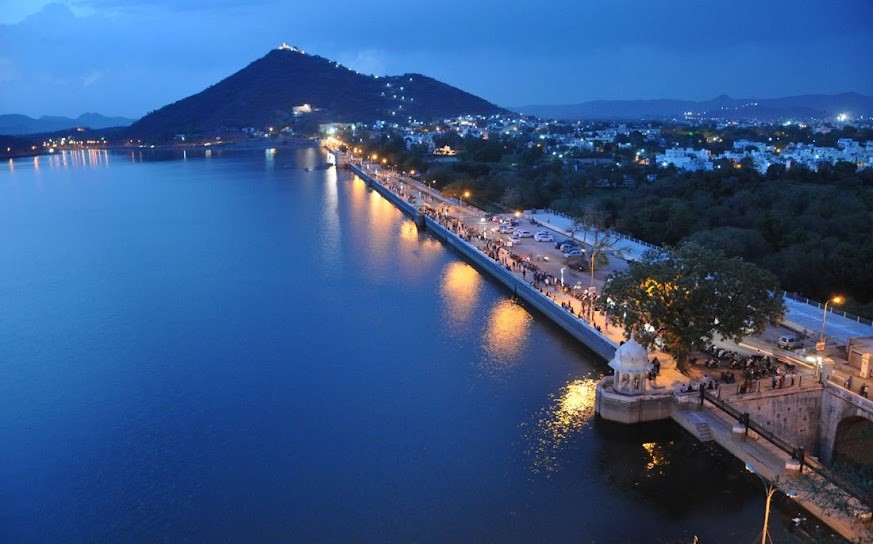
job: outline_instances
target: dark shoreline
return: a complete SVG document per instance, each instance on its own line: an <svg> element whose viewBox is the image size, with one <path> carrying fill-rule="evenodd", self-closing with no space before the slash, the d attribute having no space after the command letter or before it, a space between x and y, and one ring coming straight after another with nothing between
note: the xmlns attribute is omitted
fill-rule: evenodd
<svg viewBox="0 0 873 544"><path fill-rule="evenodd" d="M281 149L297 149L320 146L318 140L306 138L290 138L278 140L264 138L266 139L257 139L211 143L207 145L201 144L171 144L149 145L114 145L87 147L60 150L55 153L48 153L43 149L29 153L0 153L0 160L4 161L53 155L65 151L89 151L93 150L118 151L125 152L139 150L208 150L212 149L225 150L263 150L272 148Z"/></svg>

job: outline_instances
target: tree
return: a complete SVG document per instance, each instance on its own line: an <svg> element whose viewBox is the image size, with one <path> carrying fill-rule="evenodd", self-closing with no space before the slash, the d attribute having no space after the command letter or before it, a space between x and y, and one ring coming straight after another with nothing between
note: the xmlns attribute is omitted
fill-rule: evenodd
<svg viewBox="0 0 873 544"><path fill-rule="evenodd" d="M684 368L689 352L694 348L712 341L715 333L738 342L747 335L762 333L768 324L781 320L785 310L781 296L776 296L777 280L772 274L736 257L728 258L721 251L707 249L697 244L687 243L676 249L647 252L639 262L631 263L627 271L610 274L602 295L608 301L610 321L624 327L627 335L633 332L640 342L650 347L658 343L676 358L680 370Z"/></svg>
<svg viewBox="0 0 873 544"><path fill-rule="evenodd" d="M610 218L607 213L599 210L589 209L579 218L574 218L573 225L574 232L580 232L582 236L582 241L589 246L587 250L588 263L591 277L590 285L593 286L596 265L607 258L607 253L613 250L616 244L621 240L622 236L610 228Z"/></svg>

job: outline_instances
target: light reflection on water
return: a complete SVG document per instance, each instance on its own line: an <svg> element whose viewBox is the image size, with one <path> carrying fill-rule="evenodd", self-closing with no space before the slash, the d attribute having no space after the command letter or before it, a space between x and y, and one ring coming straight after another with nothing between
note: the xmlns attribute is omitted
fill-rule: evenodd
<svg viewBox="0 0 873 544"><path fill-rule="evenodd" d="M588 377L570 381L556 393L550 394L550 403L539 412L537 419L524 435L527 448L526 453L532 460L532 474L548 476L558 472L562 467L561 461L567 459L562 450L569 439L583 433L584 429L594 414L597 378Z"/></svg>
<svg viewBox="0 0 873 544"><path fill-rule="evenodd" d="M450 332L458 334L462 333L466 327L471 325L470 320L478 302L482 281L481 274L465 262L455 261L450 263L444 268L440 284L440 292L445 306L445 322Z"/></svg>
<svg viewBox="0 0 873 544"><path fill-rule="evenodd" d="M643 449L647 452L650 458L646 465L647 471L654 471L655 475L663 474L664 472L665 466L669 464L669 460L665 453L662 445L655 442L647 442L642 444Z"/></svg>
<svg viewBox="0 0 873 544"><path fill-rule="evenodd" d="M338 179L335 167L325 171L324 189L321 210L321 237L322 243L318 246L324 266L323 273L334 273L339 269L341 258L341 231L338 190ZM268 162L272 162L272 157L268 156Z"/></svg>
<svg viewBox="0 0 873 544"><path fill-rule="evenodd" d="M485 358L480 366L484 373L496 377L504 373L509 368L516 366L521 360L526 347L533 318L525 309L514 301L509 299L500 299L491 307L482 336L482 345L485 351Z"/></svg>

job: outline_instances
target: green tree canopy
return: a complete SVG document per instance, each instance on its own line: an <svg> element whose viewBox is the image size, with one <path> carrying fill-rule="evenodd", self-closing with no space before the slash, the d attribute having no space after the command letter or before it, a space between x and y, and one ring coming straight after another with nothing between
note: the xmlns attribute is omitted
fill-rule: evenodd
<svg viewBox="0 0 873 544"><path fill-rule="evenodd" d="M603 291L609 307L610 320L623 326L629 335L632 331L641 343L648 346L659 345L675 356L680 367L684 367L689 352L695 347L712 341L715 334L738 341L748 335L762 332L770 322L781 320L785 310L781 296L775 294L778 280L772 274L736 257L728 257L720 251L705 248L688 242L676 249L647 252L639 262L632 263L626 271L612 274Z"/></svg>

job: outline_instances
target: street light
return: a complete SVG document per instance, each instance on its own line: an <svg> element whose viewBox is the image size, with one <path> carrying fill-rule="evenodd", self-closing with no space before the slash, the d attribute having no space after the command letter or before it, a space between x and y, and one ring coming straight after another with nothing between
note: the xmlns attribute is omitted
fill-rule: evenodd
<svg viewBox="0 0 873 544"><path fill-rule="evenodd" d="M564 286L564 272L566 268L564 267L563 266L560 270L561 278L561 284L563 288Z"/></svg>
<svg viewBox="0 0 873 544"><path fill-rule="evenodd" d="M771 500L773 496L778 489L774 481L769 483L759 474L751 463L746 463L745 466L746 470L758 476L764 486L766 498L765 509L765 514L763 524L761 539L761 544L767 544L768 536L768 526ZM786 496L794 498L798 496L798 492L791 490L784 491Z"/></svg>
<svg viewBox="0 0 873 544"><path fill-rule="evenodd" d="M826 342L825 339L825 330L828 307L829 303L837 304L841 304L844 300L842 296L837 295L825 302L822 323L819 341L817 348L820 351L824 350Z"/></svg>
<svg viewBox="0 0 873 544"><path fill-rule="evenodd" d="M470 195L470 191L468 190L467 190L463 192L461 200L461 202L462 206L464 202L463 201L464 198L469 199Z"/></svg>

